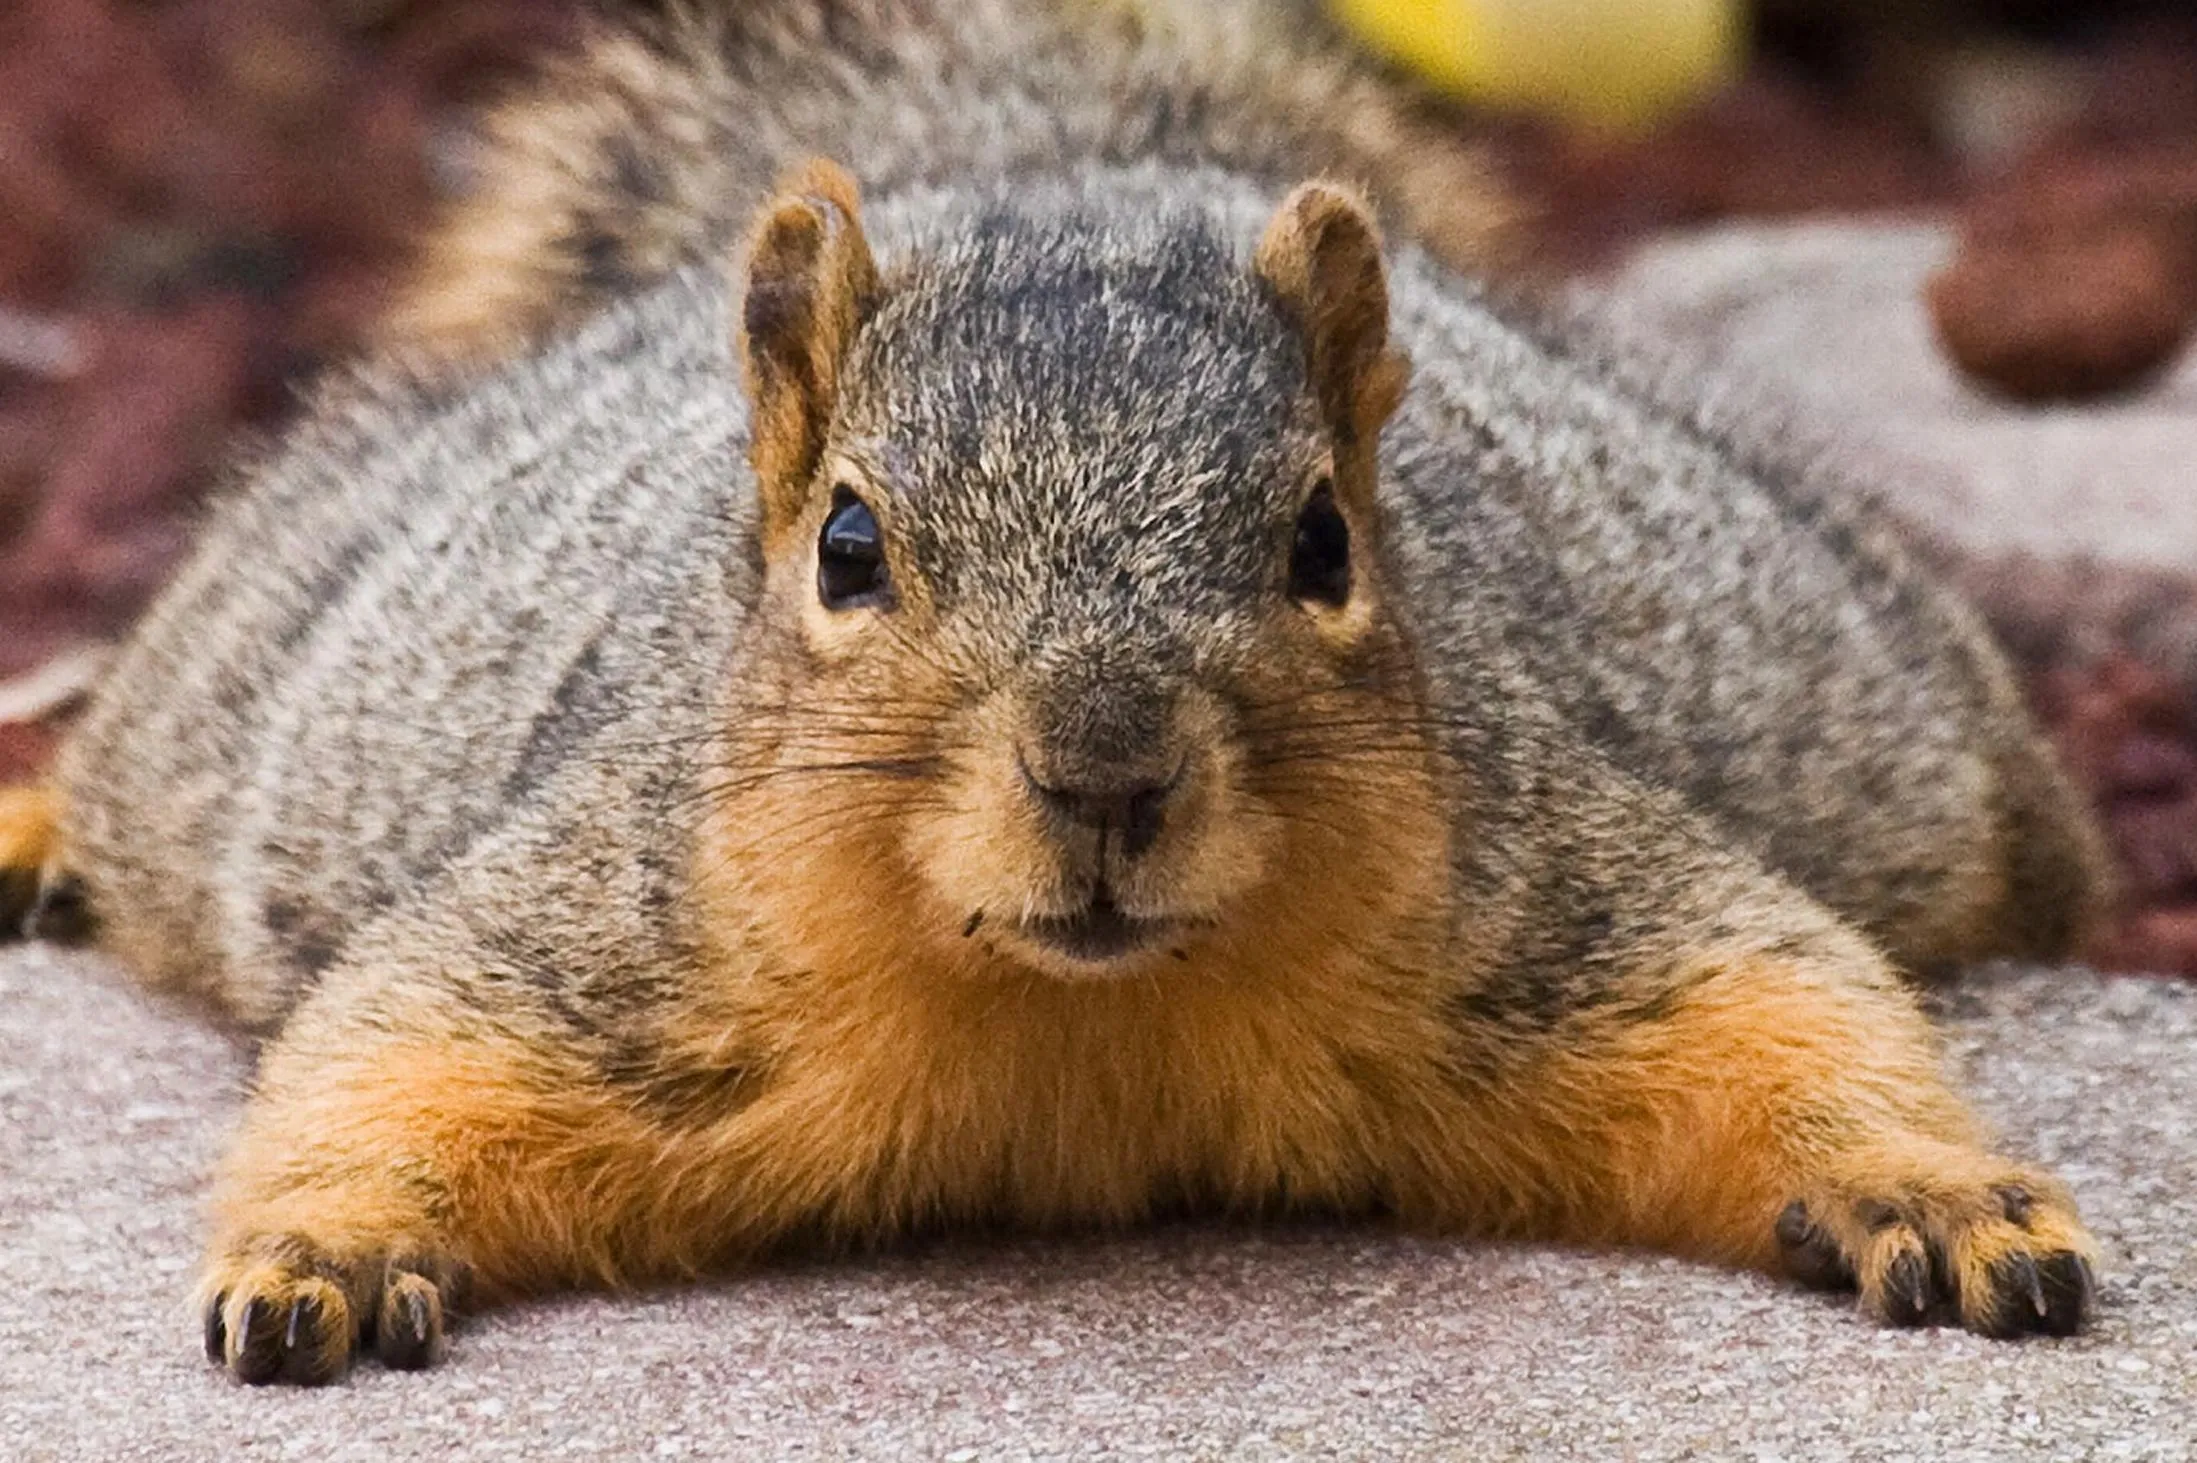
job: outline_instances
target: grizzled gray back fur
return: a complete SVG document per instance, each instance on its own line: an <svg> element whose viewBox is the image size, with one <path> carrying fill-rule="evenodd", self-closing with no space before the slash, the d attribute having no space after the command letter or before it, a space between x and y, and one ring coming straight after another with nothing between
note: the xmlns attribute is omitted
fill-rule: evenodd
<svg viewBox="0 0 2197 1463"><path fill-rule="evenodd" d="M536 886L548 898L568 880L575 927L615 911L597 933L606 947L672 898L673 801L694 771L687 737L703 730L752 581L742 417L722 303L712 282L690 279L596 323L563 350L469 391L445 396L384 378L342 385L209 525L197 554L120 661L62 765L86 872L128 944L131 924L150 931L149 968L189 984L223 970L222 1000L252 1025L268 1022L370 922L471 862L530 858L527 839L558 839L541 859L570 873Z"/></svg>
<svg viewBox="0 0 2197 1463"><path fill-rule="evenodd" d="M528 989L584 1026L641 1006L688 961L687 862L715 727L740 714L743 621L757 588L756 516L723 270L707 267L622 303L554 347L461 386L411 382L389 367L337 388L210 524L199 552L119 664L64 760L74 854L120 945L179 984L204 985L247 1023L270 1024L329 967L379 943ZM2036 833L2032 887L2086 897L2084 826L1967 615L1919 578L1869 525L1759 443L1741 447L1665 403L1587 333L1496 306L1407 247L1392 266L1396 340L1416 363L1413 384L1383 439L1384 567L1429 703L1396 708L1400 723L1432 724L1464 774L1455 857L1464 910L1498 886L1561 903L1567 867L1630 830L1568 826L1557 813L1571 768L1615 765L1641 840L1748 848L1906 957L1931 955L1929 891L2023 825ZM863 349L907 355L887 397L844 406L936 431L924 450L961 469L919 512L917 532L946 592L983 596L993 630L1090 601L1173 634L1225 616L1253 562L1271 563L1277 481L1260 463L1296 421L1297 350L1243 264L1274 194L1217 172L1148 164L1021 191L913 189L867 210L889 297ZM1653 915L1654 889L1637 909L1543 909L1567 940ZM982 470L1040 439L1074 459L1049 475ZM2022 937L2049 948L2078 912L2064 896ZM931 293L895 305L894 279Z"/></svg>
<svg viewBox="0 0 2197 1463"><path fill-rule="evenodd" d="M1482 262L1509 249L1509 214L1483 180L1485 163L1451 118L1335 38L1313 6L1233 0L692 0L652 23L606 30L569 67L485 119L487 170L455 226L431 243L425 311L398 310L392 338L436 337L452 312L568 317L590 304L658 279L680 264L720 258L782 175L814 155L835 158L871 193L968 178L1027 179L1067 166L1163 161L1178 166L1218 166L1280 188L1317 172L1348 178L1451 259Z"/></svg>

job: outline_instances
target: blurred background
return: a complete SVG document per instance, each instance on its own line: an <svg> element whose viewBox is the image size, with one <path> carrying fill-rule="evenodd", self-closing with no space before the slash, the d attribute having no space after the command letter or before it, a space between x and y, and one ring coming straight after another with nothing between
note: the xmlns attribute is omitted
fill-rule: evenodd
<svg viewBox="0 0 2197 1463"><path fill-rule="evenodd" d="M0 0L0 782L31 774L51 749L52 721L169 570L239 430L276 426L302 384L357 343L433 208L467 186L467 111L573 40L585 13L580 0ZM1926 292L1937 344L1984 394L2027 405L2139 390L2177 357L2197 303L2197 7L2163 0L1272 0L1295 24L1333 26L1427 87L1497 162L1528 218L1522 267L1542 284L1597 277L1646 240L1725 221L1925 213L1954 220L1959 248ZM2105 806L2150 925L2122 930L2119 963L2197 970L2197 693L2176 671L2055 631L2055 599L1987 604L2062 746ZM2176 583L2163 593L2197 626L2197 595Z"/></svg>

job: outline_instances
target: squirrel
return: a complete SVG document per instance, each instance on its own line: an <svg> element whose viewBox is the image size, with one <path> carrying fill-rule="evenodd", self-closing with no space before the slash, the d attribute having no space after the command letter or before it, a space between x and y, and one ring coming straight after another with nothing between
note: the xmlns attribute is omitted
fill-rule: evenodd
<svg viewBox="0 0 2197 1463"><path fill-rule="evenodd" d="M709 26L605 43L634 73L595 89L569 75L502 115L607 119L600 147L522 149L657 163L744 130L791 150L823 135L847 161L791 162L717 258L700 172L664 195L693 210L664 266L568 307L530 275L450 332L325 387L297 429L252 463L69 734L52 783L0 801L0 863L80 887L106 949L260 1036L256 1083L217 1180L201 1296L208 1356L246 1382L324 1383L364 1355L401 1369L434 1361L462 1308L558 1287L638 1284L951 1225L1122 1226L1162 1212L1373 1215L1426 1232L1649 1248L1855 1290L1868 1315L2005 1336L2076 1331L2093 1309L2096 1248L2061 1181L2000 1153L1949 1083L1914 981L1973 960L2064 953L2100 897L2099 841L1976 619L1913 564L1859 496L1709 385L1453 270L1342 181L1280 181L1222 146L1095 147L1068 122L1010 161L947 152L948 135L1016 131L1048 91L939 63L901 162L864 174L854 124L802 85L873 62L892 78L929 6L759 0L740 15L837 16L841 29L774 70ZM579 166L535 218L586 216L600 181Z"/></svg>

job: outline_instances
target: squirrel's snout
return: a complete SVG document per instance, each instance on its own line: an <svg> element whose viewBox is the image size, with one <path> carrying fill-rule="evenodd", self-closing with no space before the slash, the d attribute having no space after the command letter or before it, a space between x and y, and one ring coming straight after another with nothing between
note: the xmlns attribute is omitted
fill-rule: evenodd
<svg viewBox="0 0 2197 1463"><path fill-rule="evenodd" d="M986 950L1055 976L1083 978L1135 969L1156 955L1184 961L1265 871L1267 850L1260 821L1243 813L1225 704L1191 682L1139 683L1120 677L1094 695L1070 699L1049 682L1038 695L1019 686L980 709L969 754L954 764L964 779L945 790L934 812L910 820L908 850L951 915L955 950Z"/></svg>
<svg viewBox="0 0 2197 1463"><path fill-rule="evenodd" d="M1118 766L1081 768L1065 774L1056 771L1040 777L1026 756L1020 759L1021 775L1034 801L1057 823L1119 835L1121 852L1128 858L1140 857L1157 841L1174 794L1182 782L1183 766L1179 761L1165 777L1155 777L1140 769Z"/></svg>
<svg viewBox="0 0 2197 1463"><path fill-rule="evenodd" d="M1099 831L1101 852L1132 860L1147 855L1181 816L1194 784L1201 740L1200 697L1181 677L1153 672L1158 652L1126 657L1119 642L1056 648L1039 658L1029 685L1024 688L1014 750L1024 796L1046 831L1061 842L1080 842L1077 835Z"/></svg>

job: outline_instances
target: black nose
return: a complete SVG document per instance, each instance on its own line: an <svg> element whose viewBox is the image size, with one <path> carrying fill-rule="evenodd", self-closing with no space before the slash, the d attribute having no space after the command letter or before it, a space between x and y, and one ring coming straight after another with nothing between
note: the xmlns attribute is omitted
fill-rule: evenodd
<svg viewBox="0 0 2197 1463"><path fill-rule="evenodd" d="M1167 805L1179 782L1179 774L1163 779L1095 773L1042 781L1024 762L1023 776L1040 803L1055 817L1073 825L1118 833L1125 856L1139 857L1156 841L1164 823Z"/></svg>

